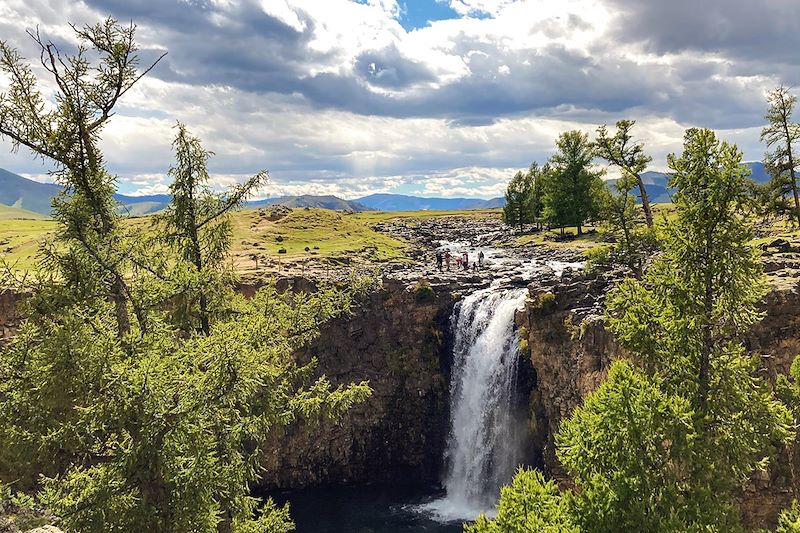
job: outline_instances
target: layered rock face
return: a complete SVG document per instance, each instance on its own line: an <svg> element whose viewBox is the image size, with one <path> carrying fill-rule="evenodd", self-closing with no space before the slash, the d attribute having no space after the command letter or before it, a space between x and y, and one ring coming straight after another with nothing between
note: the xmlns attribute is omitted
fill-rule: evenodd
<svg viewBox="0 0 800 533"><path fill-rule="evenodd" d="M275 435L275 444L269 451L260 488L267 490L334 484L389 482L402 483L433 483L439 480L443 452L448 429L448 397L450 353L448 323L454 303L453 296L448 292L421 293L403 284L386 280L383 288L355 306L354 315L340 318L325 326L320 337L297 357L303 363L316 356L318 362L318 374L325 374L335 385L367 380L374 392L366 402L353 408L339 421L324 421L312 431L290 427Z"/></svg>
<svg viewBox="0 0 800 533"><path fill-rule="evenodd" d="M565 272L560 280L548 279L532 283L529 288L530 294L525 311L518 314L517 323L524 338L536 376L536 385L531 395L531 422L535 444L541 451L545 471L549 475L562 480L567 479L555 457L554 436L561 421L569 416L582 402L584 397L598 386L604 378L611 361L624 355L623 349L617 345L610 333L605 330L602 317L603 303L607 290L620 279L614 273L586 274L579 272Z"/></svg>

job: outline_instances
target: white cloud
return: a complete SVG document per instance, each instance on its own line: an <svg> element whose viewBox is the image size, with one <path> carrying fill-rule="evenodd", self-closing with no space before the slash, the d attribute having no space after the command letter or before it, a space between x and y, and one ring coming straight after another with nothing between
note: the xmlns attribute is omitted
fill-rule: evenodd
<svg viewBox="0 0 800 533"><path fill-rule="evenodd" d="M210 162L215 187L234 183L265 167L274 177L265 194L337 194L349 197L396 190L443 196L498 196L514 170L549 157L557 134L573 127L593 132L597 125L623 118L637 118L637 134L654 157L653 169L664 169L667 153L680 149L684 128L695 125L719 127L722 137L737 141L748 159L759 159L763 149L757 141L765 91L780 79L762 65L737 61L733 44L723 49L682 48L673 44L661 51L640 40L621 38L616 29L628 12L630 0L444 0L463 17L435 22L407 32L402 25L401 2L394 0L251 0L210 2L208 11L193 11L166 0L157 16L137 1L101 0L9 0L0 4L0 34L34 58L35 50L23 30L39 26L42 33L62 42L75 40L65 22L88 23L110 13L124 20L135 18L144 55L168 49L167 61L125 96L117 114L104 131L102 145L110 171L118 175L123 192L152 193L165 191L175 121L182 120L216 155ZM11 155L7 140L0 142L0 167L42 177L48 169L24 151ZM661 40L668 38L665 27L657 29Z"/></svg>

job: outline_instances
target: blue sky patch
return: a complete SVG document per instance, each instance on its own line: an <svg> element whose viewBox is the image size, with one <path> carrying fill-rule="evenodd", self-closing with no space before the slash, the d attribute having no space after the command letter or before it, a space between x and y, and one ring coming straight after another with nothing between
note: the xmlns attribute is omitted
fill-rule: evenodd
<svg viewBox="0 0 800 533"><path fill-rule="evenodd" d="M404 28L408 31L419 28L424 28L432 21L460 18L454 10L450 8L449 3L445 1L429 0L405 0L399 2L401 7L401 16L399 21Z"/></svg>

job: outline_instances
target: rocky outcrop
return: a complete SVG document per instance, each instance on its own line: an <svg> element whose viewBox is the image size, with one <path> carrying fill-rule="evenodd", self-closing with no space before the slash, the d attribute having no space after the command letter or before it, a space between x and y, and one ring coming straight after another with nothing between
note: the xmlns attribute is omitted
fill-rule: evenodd
<svg viewBox="0 0 800 533"><path fill-rule="evenodd" d="M448 321L455 301L449 292L435 292L428 286L404 285L387 281L382 289L358 304L353 315L340 318L325 326L320 337L298 356L300 362L308 362L312 356L317 358L319 374L324 373L335 385L368 380L373 392L371 398L351 410L338 422L328 421L311 430L293 426L275 436L274 444L269 450L260 489L282 489L335 484L386 482L404 483L438 482L448 426L447 400L449 381L449 356Z"/></svg>
<svg viewBox="0 0 800 533"><path fill-rule="evenodd" d="M625 354L615 342L612 335L605 330L602 317L603 302L606 292L620 278L614 273L597 274L567 271L558 279L549 279L531 284L529 288L530 296L525 311L518 315L517 322L524 337L536 377L536 386L531 395L531 423L536 446L540 447L545 471L550 475L561 480L565 477L555 456L554 437L559 425L604 378L611 361Z"/></svg>

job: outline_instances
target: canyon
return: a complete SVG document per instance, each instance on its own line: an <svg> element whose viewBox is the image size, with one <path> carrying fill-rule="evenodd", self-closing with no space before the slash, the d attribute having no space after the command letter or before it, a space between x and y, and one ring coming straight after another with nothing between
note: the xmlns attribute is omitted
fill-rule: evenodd
<svg viewBox="0 0 800 533"><path fill-rule="evenodd" d="M514 236L497 224L450 217L379 228L413 242L418 253L416 264L385 267L379 285L354 303L352 312L324 325L321 336L295 355L300 364L316 359L316 373L339 385L368 379L374 394L337 421L322 421L310 431L290 426L273 435L273 444L264 451L264 472L256 492L268 494L314 487L419 484L439 485L452 476L451 421L454 408L451 381L458 362L455 357L458 332L454 320L460 304L480 290L515 291L522 296L510 318L520 346L514 373L518 430L522 433L519 463L539 468L566 487L570 482L554 454L554 436L560 424L604 378L610 362L627 355L603 325L604 296L624 275L616 270L588 270L580 268L580 255L572 250L527 246L508 247ZM773 381L779 374L787 374L794 357L800 354L800 284L797 251L764 250L765 271L769 272L771 290L763 304L764 320L742 340L751 353L760 356L763 369ZM773 526L778 512L796 496L792 455L785 449L769 468L755 473L740 495L740 507L744 523L753 528ZM485 249L488 267L478 271L439 271L433 266L432 253L437 247L474 253ZM6 290L0 294L0 331L5 338L12 335L19 321L19 302L25 297ZM315 290L314 278L293 276L277 280L282 290ZM243 280L241 291L250 295L259 284L253 280Z"/></svg>

